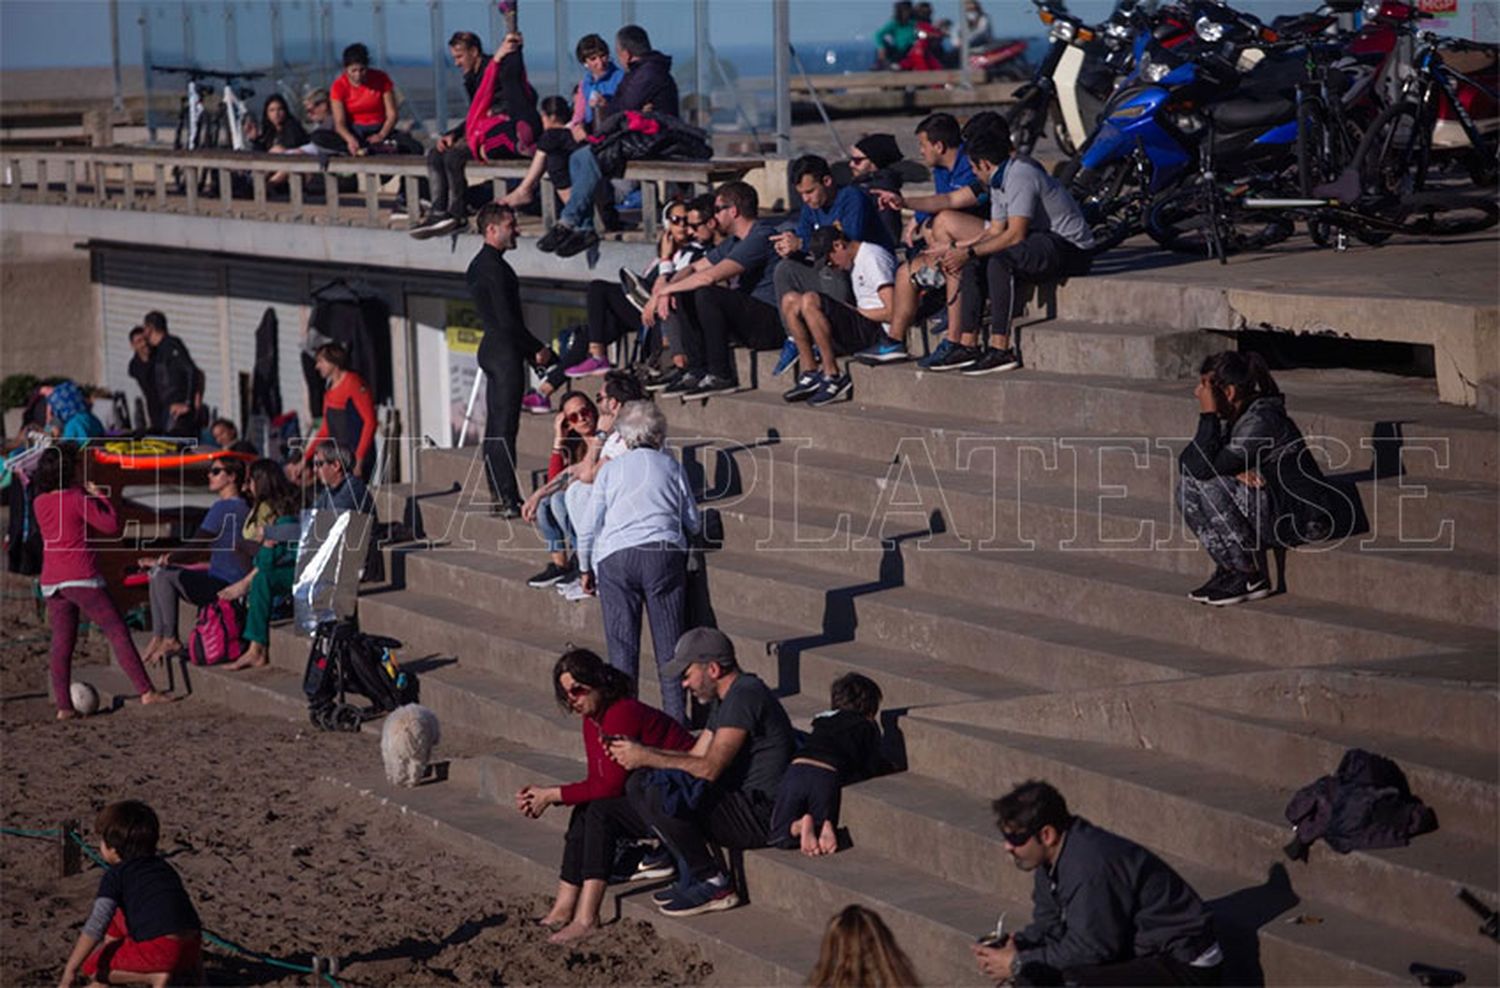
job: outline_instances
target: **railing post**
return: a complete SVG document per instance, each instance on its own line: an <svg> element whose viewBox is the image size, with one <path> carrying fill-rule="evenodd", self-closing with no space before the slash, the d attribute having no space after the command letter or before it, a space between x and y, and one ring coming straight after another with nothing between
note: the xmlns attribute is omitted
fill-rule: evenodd
<svg viewBox="0 0 1500 988"><path fill-rule="evenodd" d="M36 185L37 193L36 202L46 203L49 191L48 170L48 162L44 159L37 159L37 181ZM19 192L20 182L20 177L18 173L14 179Z"/></svg>
<svg viewBox="0 0 1500 988"><path fill-rule="evenodd" d="M418 223L420 210L419 179L416 174L408 172L403 179L408 215L407 228L414 228Z"/></svg>
<svg viewBox="0 0 1500 988"><path fill-rule="evenodd" d="M153 177L156 207L160 210L166 210L167 199L166 166L160 162L153 164Z"/></svg>
<svg viewBox="0 0 1500 988"><path fill-rule="evenodd" d="M220 167L217 171L221 206L223 213L227 216L232 213L233 193L232 171L226 167Z"/></svg>
<svg viewBox="0 0 1500 988"><path fill-rule="evenodd" d="M136 189L135 168L135 161L129 161L123 167L123 206L126 210L135 208Z"/></svg>
<svg viewBox="0 0 1500 988"><path fill-rule="evenodd" d="M185 185L187 205L187 211L189 215L197 215L198 209L198 187L200 171L198 165L185 165L182 170L185 178Z"/></svg>
<svg viewBox="0 0 1500 988"><path fill-rule="evenodd" d="M363 173L366 209L367 214L366 218L369 225L373 226L377 224L379 219L379 175L374 172Z"/></svg>
<svg viewBox="0 0 1500 988"><path fill-rule="evenodd" d="M144 119L148 134L148 141L154 144L157 140L156 124L153 109L153 99L154 91L148 9L144 7L136 20L140 30L145 105L144 110Z"/></svg>
<svg viewBox="0 0 1500 988"><path fill-rule="evenodd" d="M301 219L304 211L304 173L299 171L291 171L288 176L291 214L294 219Z"/></svg>
<svg viewBox="0 0 1500 988"><path fill-rule="evenodd" d="M259 209L264 209L267 203L267 172L257 167L251 174L254 205Z"/></svg>
<svg viewBox="0 0 1500 988"><path fill-rule="evenodd" d="M324 176L325 200L325 209L327 217L330 222L339 221L341 204L337 177L325 171Z"/></svg>
<svg viewBox="0 0 1500 988"><path fill-rule="evenodd" d="M76 204L77 190L77 172L75 159L68 159L65 163L65 204L72 205Z"/></svg>
<svg viewBox="0 0 1500 988"><path fill-rule="evenodd" d="M101 206L107 203L107 194L105 170L105 166L102 161L95 159L90 159L90 167L95 203Z"/></svg>
<svg viewBox="0 0 1500 988"><path fill-rule="evenodd" d="M445 40L442 36L442 11L437 0L428 0L429 16L430 46L433 56L434 125L436 134L444 132L448 128L447 111L447 100L445 70Z"/></svg>

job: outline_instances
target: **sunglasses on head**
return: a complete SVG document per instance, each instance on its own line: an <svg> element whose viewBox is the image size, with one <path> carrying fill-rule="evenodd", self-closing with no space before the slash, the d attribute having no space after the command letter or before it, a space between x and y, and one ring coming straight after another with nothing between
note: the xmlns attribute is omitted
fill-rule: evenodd
<svg viewBox="0 0 1500 988"><path fill-rule="evenodd" d="M1018 832L1002 831L1002 837L1007 845L1018 848L1029 842L1038 832L1039 828Z"/></svg>

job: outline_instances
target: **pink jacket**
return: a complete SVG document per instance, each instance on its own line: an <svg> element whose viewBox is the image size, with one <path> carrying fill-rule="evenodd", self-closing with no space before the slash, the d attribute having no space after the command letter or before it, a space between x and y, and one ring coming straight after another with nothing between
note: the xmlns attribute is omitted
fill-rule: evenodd
<svg viewBox="0 0 1500 988"><path fill-rule="evenodd" d="M486 67L480 83L471 101L465 124L465 138L472 155L478 160L493 157L498 149L503 157L529 157L536 149L536 134L532 126L527 122L502 113L490 113L497 85L501 63L491 60Z"/></svg>
<svg viewBox="0 0 1500 988"><path fill-rule="evenodd" d="M78 487L42 494L34 501L34 510L44 547L41 582L44 587L66 582L94 579L101 577L94 550L87 545L90 529L105 537L118 535L121 527L113 505L106 499L91 496Z"/></svg>

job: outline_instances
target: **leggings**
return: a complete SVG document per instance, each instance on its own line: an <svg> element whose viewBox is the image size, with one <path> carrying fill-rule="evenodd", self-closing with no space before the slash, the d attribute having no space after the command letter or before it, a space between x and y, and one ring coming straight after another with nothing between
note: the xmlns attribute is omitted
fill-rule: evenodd
<svg viewBox="0 0 1500 988"><path fill-rule="evenodd" d="M106 591L96 587L64 587L47 597L48 621L52 629L50 674L54 700L59 711L69 712L73 710L70 692L71 678L71 662L77 638L79 611L103 630L110 644L116 660L140 695L154 690L125 622Z"/></svg>
<svg viewBox="0 0 1500 988"><path fill-rule="evenodd" d="M215 600L219 590L228 585L226 581L205 571L172 566L157 567L151 574L149 583L152 621L152 632L156 637L178 639L179 600L184 599L198 608Z"/></svg>

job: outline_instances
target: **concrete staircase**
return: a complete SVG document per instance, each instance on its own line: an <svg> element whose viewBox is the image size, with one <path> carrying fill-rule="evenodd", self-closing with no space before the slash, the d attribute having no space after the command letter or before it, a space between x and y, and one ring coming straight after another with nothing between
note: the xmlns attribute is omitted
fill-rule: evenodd
<svg viewBox="0 0 1500 988"><path fill-rule="evenodd" d="M1289 592L1237 608L1209 609L1184 597L1210 569L1171 507L1175 454L1196 424L1190 385L1131 373L1110 377L1032 369L979 381L900 368L855 369L855 401L819 410L780 402L767 355L740 354L742 379L763 387L703 404L664 401L674 445L726 525L725 547L708 558L714 606L746 665L780 691L799 725L825 706L830 682L851 669L871 674L886 690L885 728L907 771L850 788L843 805L854 848L826 860L767 850L745 856L751 904L728 914L666 922L637 887L614 888L605 910L656 918L665 932L704 944L725 984L801 983L828 915L852 901L878 908L929 984L982 984L966 946L1004 910L1012 928L1030 916L1030 877L1011 867L987 806L998 793L1031 776L1058 784L1078 813L1157 849L1185 874L1219 915L1233 983L1362 984L1406 982L1411 961L1462 968L1476 985L1500 982L1500 956L1453 893L1465 884L1493 903L1500 889L1497 669L1497 428L1492 417L1437 403L1429 384L1343 371L1280 374L1292 413L1359 500L1369 529L1342 544L1292 551L1284 571ZM388 549L391 588L361 597L361 625L405 640L404 661L422 673L423 700L447 724L494 739L490 753L453 763L447 782L398 793L361 767L331 773L355 790L389 800L549 888L555 880L564 814L526 822L508 804L521 784L583 777L578 722L556 709L548 675L566 642L604 650L599 608L524 584L545 560L534 531L489 517L473 450L421 453L418 480L379 491L383 518L420 517L427 542ZM1442 826L1404 849L1336 855L1319 843L1307 864L1286 863L1284 805L1294 789L1334 769L1343 750L1358 745L1395 757ZM276 629L273 670L237 677L197 670L195 690L300 717L299 680L307 643ZM522 472L545 461L552 422L529 418L520 439ZM1143 331L1132 352L1182 353ZM1058 364L1100 369L1060 343ZM660 697L654 675L644 671L642 698Z"/></svg>

